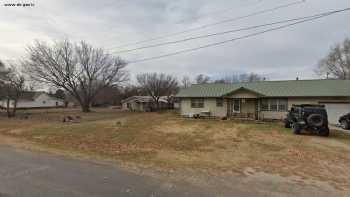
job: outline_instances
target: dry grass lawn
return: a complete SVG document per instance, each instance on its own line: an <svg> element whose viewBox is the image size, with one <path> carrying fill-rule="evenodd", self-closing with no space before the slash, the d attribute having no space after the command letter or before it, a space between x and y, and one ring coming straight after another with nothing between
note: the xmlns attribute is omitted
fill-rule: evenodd
<svg viewBox="0 0 350 197"><path fill-rule="evenodd" d="M249 166L257 171L278 174L284 176L298 176L308 179L326 181L339 188L350 189L350 135L333 130L329 139L316 136L298 136L292 135L290 130L284 129L281 124L275 123L258 124L254 122L224 121L216 120L195 120L183 119L170 112L158 113L134 113L109 110L101 110L87 114L82 114L76 111L58 110L43 111L32 113L29 119L15 119L9 120L4 117L0 118L1 123L0 134L25 139L43 146L63 150L105 157L133 163L167 169L187 169L204 170L215 172L234 172L241 173ZM80 123L65 123L61 122L63 115L80 115L82 119Z"/></svg>

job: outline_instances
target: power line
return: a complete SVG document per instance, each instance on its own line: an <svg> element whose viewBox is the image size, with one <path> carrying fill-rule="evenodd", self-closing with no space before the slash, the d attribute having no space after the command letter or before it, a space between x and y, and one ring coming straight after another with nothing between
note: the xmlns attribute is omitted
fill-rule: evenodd
<svg viewBox="0 0 350 197"><path fill-rule="evenodd" d="M227 8L221 10L217 10L206 14L204 14L194 17L186 19L179 20L178 22L172 23L176 25L183 23L185 23L187 21L192 21L197 20L208 17L209 16L214 15L216 15L214 14L219 15L234 9L235 8L237 8L237 6L233 7ZM107 48L107 49L111 49L116 47L109 47L111 48ZM258 3L263 2L260 0L258 0ZM104 41L110 41L110 39L106 40ZM115 46L119 48L121 46ZM128 0L124 0L126 1ZM256 4L255 2L254 4Z"/></svg>
<svg viewBox="0 0 350 197"><path fill-rule="evenodd" d="M350 8L346 8L346 9L339 10L329 14L320 16L318 17L307 19L300 21L272 28L262 31L258 31L258 32L239 37L223 41L201 46L194 48L183 50L178 51L171 53L163 55L146 58L134 61L128 62L129 64L143 62L166 57L177 55L184 53L190 52L202 49L216 46L225 44L226 43L248 38L256 36L270 32L278 30L287 28L288 27L307 22L312 21L341 12L348 11L350 10Z"/></svg>
<svg viewBox="0 0 350 197"><path fill-rule="evenodd" d="M126 53L134 51L139 50L161 46L180 43L198 39L206 38L216 36L243 31L255 29L268 26L272 26L278 24L285 23L302 20L304 19L313 18L329 14L335 13L338 11L333 11L331 12L327 12L319 14L304 17L300 17L291 19L274 22L270 23L266 23L261 25L250 26L248 27L242 28L226 31L209 34L198 36L186 38L178 40L160 43L151 45L147 45L131 49L117 51L113 52L118 54L122 53Z"/></svg>
<svg viewBox="0 0 350 197"><path fill-rule="evenodd" d="M194 17L186 19L179 20L179 21L174 24L186 23L184 22L188 21L193 21L208 17L208 16L215 15L220 15L233 10L234 9L238 7L236 6L232 7L226 8L219 10L218 10L208 13L204 14ZM262 2L259 0L258 0L257 4L258 3ZM253 3L256 4L256 3L257 2Z"/></svg>
<svg viewBox="0 0 350 197"><path fill-rule="evenodd" d="M195 21L200 19L205 18L209 16L214 15L222 14L226 12L230 11L237 8L236 6L234 7L227 8L225 9L219 10L209 13L194 17L187 19L183 19L175 23L175 24L179 24L184 23L187 21Z"/></svg>
<svg viewBox="0 0 350 197"><path fill-rule="evenodd" d="M251 17L275 11L281 9L286 8L303 3L307 0L301 0L294 2L286 4L285 4L271 8L262 10L246 15L229 19L224 20L199 26L194 28L192 28L182 31L166 34L161 36L155 37L149 39L136 42L129 43L122 45L114 47L109 48L109 49L118 48L140 44L152 41L159 40L165 38L183 34L194 31L207 28L209 27L218 25L230 22L232 22Z"/></svg>

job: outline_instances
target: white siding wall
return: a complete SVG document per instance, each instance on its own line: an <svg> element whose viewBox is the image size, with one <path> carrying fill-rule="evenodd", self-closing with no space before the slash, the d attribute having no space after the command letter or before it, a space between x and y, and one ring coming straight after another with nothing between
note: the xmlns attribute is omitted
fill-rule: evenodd
<svg viewBox="0 0 350 197"><path fill-rule="evenodd" d="M5 100L0 100L0 106L4 108L8 107L7 106L7 101Z"/></svg>
<svg viewBox="0 0 350 197"><path fill-rule="evenodd" d="M134 101L129 101L122 104L122 109L124 110L128 110L135 111L144 112L151 109L150 108L156 109L156 104L152 103L138 103ZM160 102L160 108L162 109L166 109L168 106L168 104L163 102ZM129 102L129 104L131 108L130 110L127 106Z"/></svg>
<svg viewBox="0 0 350 197"><path fill-rule="evenodd" d="M289 98L288 101L288 110L290 110L293 105L308 104L319 104L319 101L327 99L328 98L319 98L321 99L313 98ZM285 118L288 112L279 112L265 111L261 111L260 114L260 118L263 119L272 119L281 120Z"/></svg>
<svg viewBox="0 0 350 197"><path fill-rule="evenodd" d="M127 102L123 102L125 103L122 103L122 110L129 110L127 106Z"/></svg>
<svg viewBox="0 0 350 197"><path fill-rule="evenodd" d="M320 104L325 103L328 101L349 101L350 99L350 98L340 97L318 97L320 98L315 97L313 98L289 98L288 101L288 110L290 110L293 105L308 104ZM285 115L289 112L277 112L263 111L261 112L260 113L260 118L263 119L283 119L287 116ZM334 119L333 117L329 117L329 119Z"/></svg>
<svg viewBox="0 0 350 197"><path fill-rule="evenodd" d="M259 118L264 120L265 119L277 120L281 120L285 118L287 113L288 112L277 112L267 111L264 111L260 112Z"/></svg>
<svg viewBox="0 0 350 197"><path fill-rule="evenodd" d="M131 110L133 110L134 111L140 111L141 109L141 108L140 104L133 101L131 101L127 102L126 104L127 106L127 103L131 104L130 105L130 106ZM130 109L126 108L128 111L129 109L130 111Z"/></svg>
<svg viewBox="0 0 350 197"><path fill-rule="evenodd" d="M224 99L222 107L217 107L216 104L216 99L214 98L205 98L204 101L204 108L192 108L191 105L191 99L187 98L183 98L185 99L181 99L181 103L180 104L181 108L180 113L181 111L181 115L187 115L191 113L199 113L203 111L210 111L212 116L221 117L225 117L227 114L227 103L226 99Z"/></svg>
<svg viewBox="0 0 350 197"><path fill-rule="evenodd" d="M216 104L216 99L214 98L205 98L204 101L204 108L192 108L191 105L191 99L189 98L182 98L180 102L180 111L181 115L187 115L191 113L199 113L203 111L210 111L213 116L222 117L223 117L227 115L227 101L225 98L223 105L223 107L217 107ZM289 111L292 106L293 105L304 104L320 104L320 102L326 103L328 101L350 101L350 98L340 97L318 97L320 98L313 97L315 98L289 98L288 101L288 109ZM262 119L280 119L280 120L284 119L287 113L288 112L278 112L266 111L262 111L260 112L259 113L259 118ZM254 106L252 104L251 108L249 108L249 112L253 112L254 110L253 111ZM244 106L242 106L242 110L248 110L248 108L244 109Z"/></svg>
<svg viewBox="0 0 350 197"><path fill-rule="evenodd" d="M62 107L64 106L64 102L62 100L51 97L46 94L41 94L41 95L37 97L34 101L24 100L19 100L17 103L17 108L45 108L58 107ZM3 100L0 102L2 107L6 107L7 105L6 100ZM14 103L12 102L14 101L10 101L10 108L12 108ZM56 104L57 101L57 106Z"/></svg>

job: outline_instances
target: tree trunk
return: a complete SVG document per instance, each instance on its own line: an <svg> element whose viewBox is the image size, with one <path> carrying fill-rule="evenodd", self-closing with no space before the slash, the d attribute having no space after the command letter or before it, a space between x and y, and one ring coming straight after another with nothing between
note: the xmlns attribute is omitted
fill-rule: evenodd
<svg viewBox="0 0 350 197"><path fill-rule="evenodd" d="M91 112L90 108L90 104L82 103L81 106L82 112L86 113Z"/></svg>
<svg viewBox="0 0 350 197"><path fill-rule="evenodd" d="M11 118L10 103L10 98L7 98L7 104L6 109L8 118Z"/></svg>
<svg viewBox="0 0 350 197"><path fill-rule="evenodd" d="M14 104L12 112L12 117L15 117L16 115L17 104L17 100L14 100Z"/></svg>
<svg viewBox="0 0 350 197"><path fill-rule="evenodd" d="M156 100L156 105L157 111L160 111L160 107L159 100Z"/></svg>

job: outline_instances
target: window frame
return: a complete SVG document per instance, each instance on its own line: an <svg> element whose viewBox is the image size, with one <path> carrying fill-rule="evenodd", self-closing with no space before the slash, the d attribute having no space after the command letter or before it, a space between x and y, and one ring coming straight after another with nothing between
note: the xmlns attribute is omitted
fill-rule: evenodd
<svg viewBox="0 0 350 197"><path fill-rule="evenodd" d="M267 99L262 99L260 102L260 111L269 111L269 100ZM264 104L265 105L267 105L263 107L263 103L265 101L267 102L265 103Z"/></svg>
<svg viewBox="0 0 350 197"><path fill-rule="evenodd" d="M269 111L276 112L278 111L279 101L279 99L269 99Z"/></svg>
<svg viewBox="0 0 350 197"><path fill-rule="evenodd" d="M216 98L216 107L223 107L224 105L224 99L220 98Z"/></svg>
<svg viewBox="0 0 350 197"><path fill-rule="evenodd" d="M204 98L191 98L191 108L204 108Z"/></svg>
<svg viewBox="0 0 350 197"><path fill-rule="evenodd" d="M281 112L287 112L288 110L288 99L279 99L278 106L278 111ZM282 109L281 111L280 106L282 106L281 101L286 101L282 104L285 106L284 109Z"/></svg>
<svg viewBox="0 0 350 197"><path fill-rule="evenodd" d="M241 113L241 99L233 99L232 106L232 112L235 113ZM238 101L238 110L235 110L235 108L237 105L236 106L236 101Z"/></svg>
<svg viewBox="0 0 350 197"><path fill-rule="evenodd" d="M286 98L265 98L260 101L260 111L278 112L287 112L288 110L288 99ZM266 102L267 106L267 108L263 107L263 102ZM276 108L272 109L271 105L272 106L276 106ZM284 106L283 110L282 108L281 110L281 106ZM272 103L274 101L277 103Z"/></svg>

